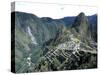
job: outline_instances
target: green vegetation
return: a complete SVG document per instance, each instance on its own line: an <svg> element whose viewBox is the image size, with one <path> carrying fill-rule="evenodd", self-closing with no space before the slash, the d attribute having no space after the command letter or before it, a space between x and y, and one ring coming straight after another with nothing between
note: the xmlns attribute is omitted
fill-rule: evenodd
<svg viewBox="0 0 100 75"><path fill-rule="evenodd" d="M97 66L97 43L97 36L96 27L94 26L91 27L90 25L90 21L88 21L88 19L85 15L84 13L80 13L75 19L72 23L72 20L71 23L66 23L66 21L69 22L65 18L61 19L57 19L45 18L47 17L40 18L32 14L25 13L21 12L14 12L11 14L15 14L15 54L15 68L17 73L34 72L54 71L62 70L66 70L81 69L96 68ZM94 23L92 24L97 26L96 23ZM29 26L29 31L28 29ZM33 42L35 41L36 43ZM93 29L94 28L96 29Z"/></svg>

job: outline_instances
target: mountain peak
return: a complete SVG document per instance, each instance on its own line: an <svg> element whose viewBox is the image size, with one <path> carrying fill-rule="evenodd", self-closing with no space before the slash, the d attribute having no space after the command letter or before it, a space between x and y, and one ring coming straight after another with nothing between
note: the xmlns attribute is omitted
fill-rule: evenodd
<svg viewBox="0 0 100 75"><path fill-rule="evenodd" d="M80 23L88 20L87 19L87 18L83 12L81 12L76 18L76 20L80 22Z"/></svg>
<svg viewBox="0 0 100 75"><path fill-rule="evenodd" d="M75 29L77 33L78 33L82 36L86 36L87 35L88 27L88 20L84 13L82 11L75 19L73 24L72 27L73 28Z"/></svg>
<svg viewBox="0 0 100 75"><path fill-rule="evenodd" d="M84 18L85 14L86 13L82 12L78 15L82 17L83 16Z"/></svg>

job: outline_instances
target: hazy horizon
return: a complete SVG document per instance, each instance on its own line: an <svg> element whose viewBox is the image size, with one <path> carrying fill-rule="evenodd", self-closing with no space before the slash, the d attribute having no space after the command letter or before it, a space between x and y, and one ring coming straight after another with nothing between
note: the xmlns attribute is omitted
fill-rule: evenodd
<svg viewBox="0 0 100 75"><path fill-rule="evenodd" d="M69 16L77 16L79 13L84 12L86 16L90 16L91 15L97 14L97 8L95 7L90 6L72 5L58 4L53 4L49 3L51 4L47 3L37 3L23 2L15 2L15 11L24 12L32 14L34 14L39 17L41 18L44 17L49 17L54 19L63 18Z"/></svg>

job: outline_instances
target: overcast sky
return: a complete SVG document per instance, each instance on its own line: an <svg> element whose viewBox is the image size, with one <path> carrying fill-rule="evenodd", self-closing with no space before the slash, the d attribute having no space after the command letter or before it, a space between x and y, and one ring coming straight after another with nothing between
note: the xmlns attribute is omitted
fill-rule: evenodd
<svg viewBox="0 0 100 75"><path fill-rule="evenodd" d="M75 16L79 14L80 12L84 12L87 16L90 15L97 14L97 8L92 6L77 5L66 4L62 4L58 3L60 4L52 3L54 4L50 3L43 3L39 2L41 3L34 2L36 3L32 2L16 2L15 5L15 11L20 11L34 14L38 16L39 17L46 17L57 18L55 19L60 18L68 16Z"/></svg>

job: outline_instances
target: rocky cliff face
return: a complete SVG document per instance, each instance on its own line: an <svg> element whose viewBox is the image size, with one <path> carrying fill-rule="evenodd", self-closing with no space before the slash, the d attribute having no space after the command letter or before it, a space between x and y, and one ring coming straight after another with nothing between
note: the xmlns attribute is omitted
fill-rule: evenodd
<svg viewBox="0 0 100 75"><path fill-rule="evenodd" d="M88 20L84 13L80 13L76 18L72 26L73 27L75 28L76 32L80 33L81 36L87 36L89 23L88 24Z"/></svg>
<svg viewBox="0 0 100 75"><path fill-rule="evenodd" d="M12 15L15 14L15 53L15 60L16 72L29 72L48 71L67 70L75 69L79 69L96 68L97 66L97 43L95 40L98 38L96 37L97 33L96 30L89 24L91 23L90 20L88 17L86 17L84 13L80 13L76 18L74 17L75 20L72 22L73 19L70 18L71 21L67 22L65 22L68 18L59 19L45 18L47 17L40 18L32 14L30 14L22 12L13 12ZM94 23L93 25L97 26L98 25ZM66 25L69 24L71 25ZM13 19L13 16L12 17Z"/></svg>

